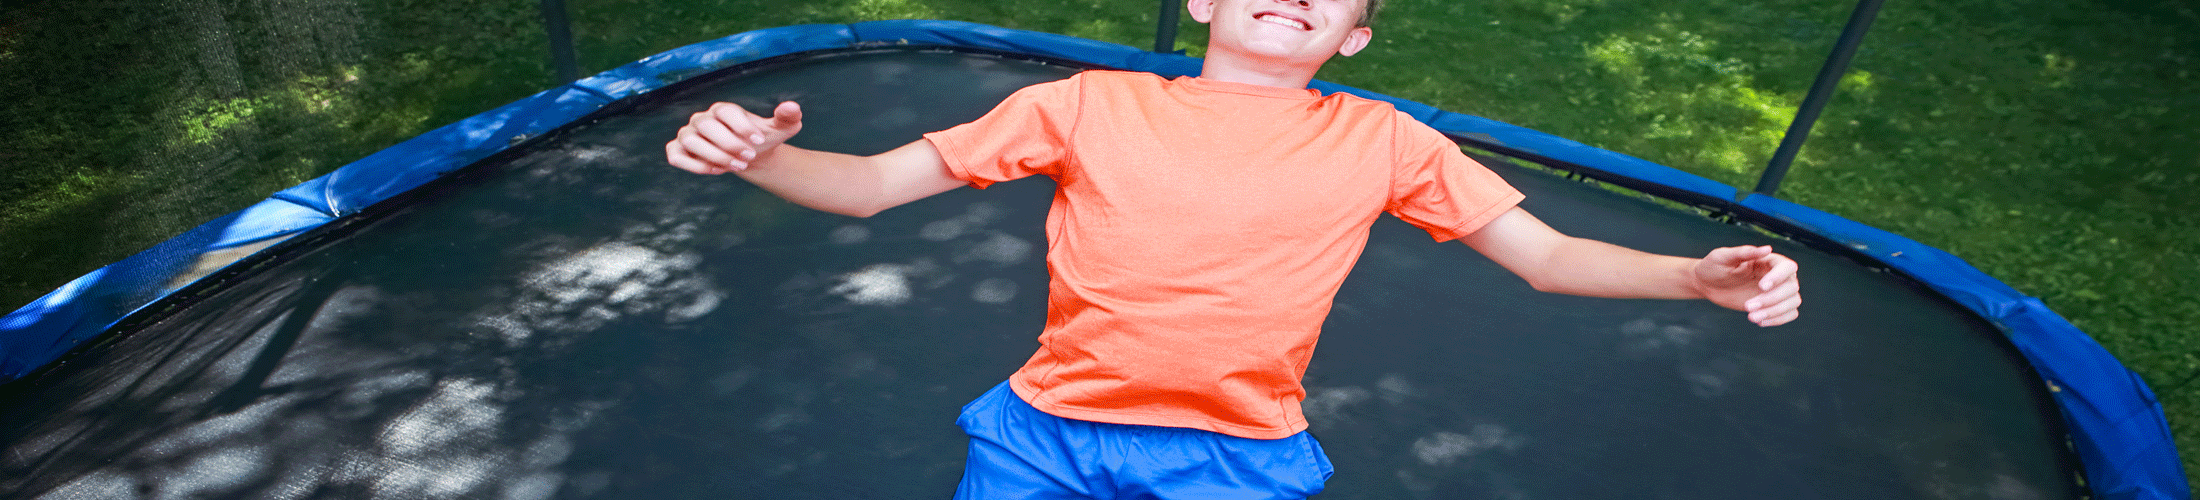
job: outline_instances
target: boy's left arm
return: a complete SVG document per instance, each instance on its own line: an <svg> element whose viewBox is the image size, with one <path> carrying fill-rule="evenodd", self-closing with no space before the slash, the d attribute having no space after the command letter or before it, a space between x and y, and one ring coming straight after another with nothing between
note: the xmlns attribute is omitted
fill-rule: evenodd
<svg viewBox="0 0 2200 500"><path fill-rule="evenodd" d="M1796 262L1763 246L1719 247L1700 259L1650 254L1598 241L1564 235L1517 206L1460 240L1529 282L1537 290L1564 294L1616 298L1705 299L1724 307L1748 313L1749 320L1761 326L1776 326L1796 319L1801 301Z"/></svg>

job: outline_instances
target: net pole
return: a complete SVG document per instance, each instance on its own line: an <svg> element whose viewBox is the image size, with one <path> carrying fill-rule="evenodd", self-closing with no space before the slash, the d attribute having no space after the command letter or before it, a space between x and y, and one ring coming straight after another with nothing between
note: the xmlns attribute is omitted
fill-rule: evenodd
<svg viewBox="0 0 2200 500"><path fill-rule="evenodd" d="M1774 195L1796 156L1837 86L1884 1L1880 0L1860 0L1848 21L1847 25L1817 77L1753 192L1766 196Z"/></svg>
<svg viewBox="0 0 2200 500"><path fill-rule="evenodd" d="M575 50L566 8L564 0L540 0L540 7L549 41L553 63L556 73L557 85L575 81L579 78Z"/></svg>
<svg viewBox="0 0 2200 500"><path fill-rule="evenodd" d="M1175 38L1179 21L1181 0L1161 0L1159 10L1155 43L1153 52L1160 53L1174 53Z"/></svg>

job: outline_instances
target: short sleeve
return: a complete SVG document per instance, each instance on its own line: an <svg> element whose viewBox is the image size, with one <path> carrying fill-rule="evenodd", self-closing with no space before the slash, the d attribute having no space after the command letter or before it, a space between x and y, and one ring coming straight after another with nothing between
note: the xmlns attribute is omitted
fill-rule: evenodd
<svg viewBox="0 0 2200 500"><path fill-rule="evenodd" d="M1427 126L1401 114L1397 116L1396 151L1398 156L1393 164L1393 182L1387 211L1405 221L1423 229L1438 241L1449 241L1470 234L1517 205L1525 196L1485 166L1465 155L1454 142Z"/></svg>
<svg viewBox="0 0 2200 500"><path fill-rule="evenodd" d="M974 121L925 135L938 150L953 176L981 189L993 183L1018 179L1032 175L1056 175L1069 156L1068 146L1079 110L1078 91L1082 84L1082 75L1063 80L1038 84L1018 90L985 115Z"/></svg>

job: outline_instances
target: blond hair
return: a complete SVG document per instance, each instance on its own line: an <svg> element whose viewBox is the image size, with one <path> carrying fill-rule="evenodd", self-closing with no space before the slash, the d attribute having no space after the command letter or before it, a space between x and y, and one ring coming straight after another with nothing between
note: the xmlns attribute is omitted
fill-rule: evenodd
<svg viewBox="0 0 2200 500"><path fill-rule="evenodd" d="M1357 22L1357 27L1367 27L1371 26L1373 19L1383 4L1383 0L1365 0L1363 3L1363 9Z"/></svg>

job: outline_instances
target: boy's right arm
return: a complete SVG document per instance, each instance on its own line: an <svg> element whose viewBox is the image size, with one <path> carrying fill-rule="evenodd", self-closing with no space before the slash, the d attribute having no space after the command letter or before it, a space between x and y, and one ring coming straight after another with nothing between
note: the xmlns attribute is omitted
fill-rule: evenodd
<svg viewBox="0 0 2200 500"><path fill-rule="evenodd" d="M928 139L921 139L885 153L861 156L810 150L782 144L802 129L801 107L792 102L782 102L769 118L761 117L730 103L717 103L693 116L665 146L668 164L693 173L712 175L733 173L793 203L836 214L865 217L887 209L967 184L951 175L942 156Z"/></svg>

